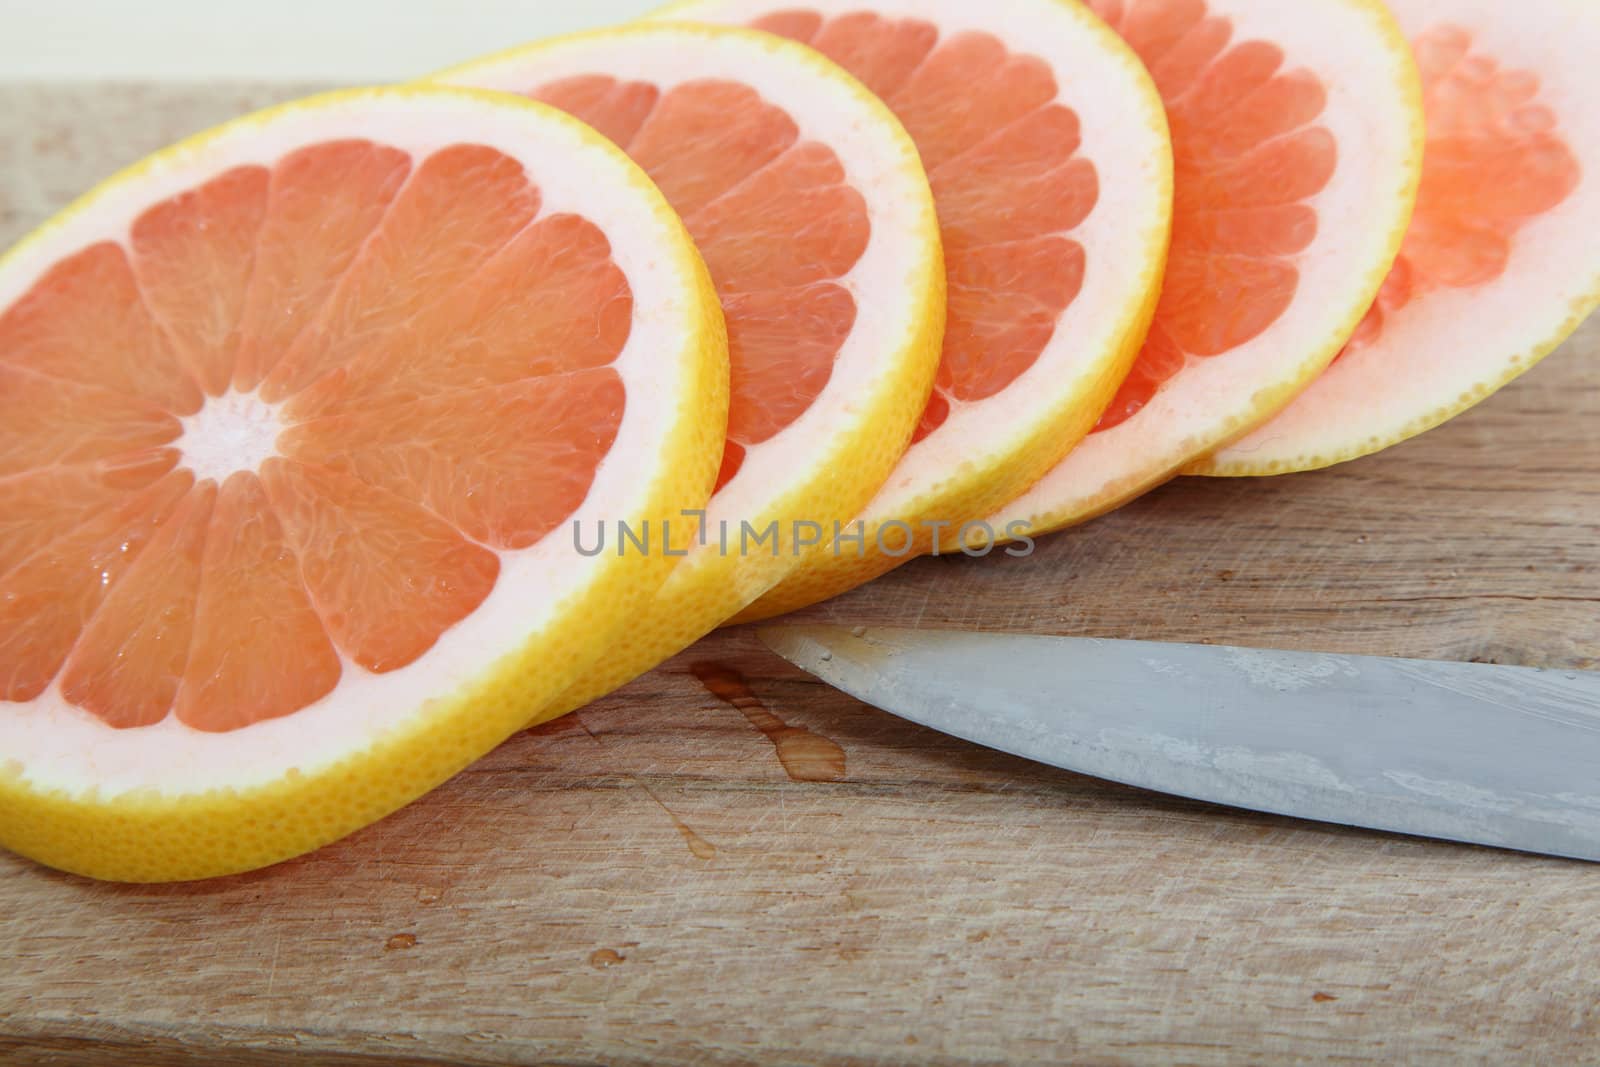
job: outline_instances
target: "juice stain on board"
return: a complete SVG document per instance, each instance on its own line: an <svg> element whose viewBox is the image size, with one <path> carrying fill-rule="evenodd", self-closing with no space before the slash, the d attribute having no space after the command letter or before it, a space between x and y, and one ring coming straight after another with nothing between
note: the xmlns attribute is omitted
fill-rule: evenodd
<svg viewBox="0 0 1600 1067"><path fill-rule="evenodd" d="M675 828L683 838L690 852L698 859L709 860L715 857L717 852L716 846L702 837L690 827L671 809L662 801L650 787L641 780L633 779L668 816Z"/></svg>
<svg viewBox="0 0 1600 1067"><path fill-rule="evenodd" d="M773 744L779 759L789 777L796 782L825 782L842 780L846 775L846 755L838 744L805 728L790 725L768 710L755 695L744 678L733 670L721 664L702 662L691 666L691 672L709 692L736 709Z"/></svg>
<svg viewBox="0 0 1600 1067"><path fill-rule="evenodd" d="M649 785L635 775L627 774L629 781L641 788L646 794L667 816L684 841L690 852L698 859L709 861L717 855L716 846L702 837L690 827L669 807L661 799ZM604 747L600 739L588 726L576 712L569 717L597 746Z"/></svg>

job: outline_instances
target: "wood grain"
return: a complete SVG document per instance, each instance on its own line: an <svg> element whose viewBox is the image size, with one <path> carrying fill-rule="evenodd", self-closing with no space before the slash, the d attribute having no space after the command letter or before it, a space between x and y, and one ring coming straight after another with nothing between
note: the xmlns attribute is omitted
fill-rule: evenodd
<svg viewBox="0 0 1600 1067"><path fill-rule="evenodd" d="M740 631L723 633L582 714L516 739L433 795L342 843L272 870L206 884L158 888L97 885L0 855L0 1060L28 1064L658 1062L981 1063L1579 1062L1592 1059L1600 1018L1591 935L1600 925L1600 871L1590 866L1237 813L1096 782L964 745L871 710L793 671ZM808 615L820 619L1235 643L1583 667L1600 666L1600 327L1593 323L1545 366L1453 425L1384 455L1329 472L1261 482L1180 481L1093 525L1043 542L1034 559L923 560ZM0 244L109 169L178 134L285 92L244 87L221 90L0 90ZM743 677L769 715L837 743L845 763L837 781L792 781L776 757L771 730L705 690L706 663Z"/></svg>

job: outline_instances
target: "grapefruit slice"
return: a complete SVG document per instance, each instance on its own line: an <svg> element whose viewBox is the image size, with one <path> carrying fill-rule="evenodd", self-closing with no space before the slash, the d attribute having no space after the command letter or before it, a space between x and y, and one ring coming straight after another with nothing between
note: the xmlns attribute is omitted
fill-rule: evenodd
<svg viewBox="0 0 1600 1067"><path fill-rule="evenodd" d="M949 291L947 330L934 391L906 455L857 520L810 552L797 571L739 618L760 618L823 600L885 572L1013 498L1063 457L1091 427L1129 367L1147 327L1165 256L1171 211L1171 155L1163 113L1154 86L1132 51L1080 6L1047 0L695 0L666 9L661 16L748 25L806 42L855 74L899 115L921 152L938 203Z"/></svg>
<svg viewBox="0 0 1600 1067"><path fill-rule="evenodd" d="M1600 95L1600 12L1594 5L1545 0L1510 5L1489 0L1390 0L1421 66L1428 127L1424 172L1416 213L1394 270L1346 352L1292 405L1266 426L1192 468L1193 474L1256 475L1320 468L1382 450L1438 425L1497 391L1557 347L1600 303L1600 117L1594 110Z"/></svg>
<svg viewBox="0 0 1600 1067"><path fill-rule="evenodd" d="M726 399L726 341L710 280L675 214L640 170L601 137L557 110L496 94L412 88L331 94L241 119L160 153L98 187L0 261L0 723L0 844L55 867L103 878L143 881L190 879L256 868L324 844L409 802L497 744L575 678L667 575L659 556L580 555L568 527L576 520L659 521L709 496L721 448Z"/></svg>
<svg viewBox="0 0 1600 1067"><path fill-rule="evenodd" d="M1146 61L1166 101L1176 159L1174 237L1161 300L1143 351L1097 428L1069 457L990 522L999 530L1018 521L1042 533L1097 517L1165 481L1196 459L1245 434L1288 404L1331 361L1363 317L1396 255L1414 204L1422 153L1420 96L1416 69L1397 24L1377 0L1091 0L1090 4Z"/></svg>
<svg viewBox="0 0 1600 1067"><path fill-rule="evenodd" d="M545 719L611 691L686 647L766 592L798 563L796 545L860 511L904 452L930 391L944 324L944 276L934 202L914 144L883 104L843 70L809 49L771 35L736 28L642 25L539 43L444 73L442 82L523 93L561 107L606 133L652 175L682 216L711 270L728 320L732 374L729 434L719 484L704 519L705 535L679 563L649 610L640 614L582 683L539 716Z"/></svg>

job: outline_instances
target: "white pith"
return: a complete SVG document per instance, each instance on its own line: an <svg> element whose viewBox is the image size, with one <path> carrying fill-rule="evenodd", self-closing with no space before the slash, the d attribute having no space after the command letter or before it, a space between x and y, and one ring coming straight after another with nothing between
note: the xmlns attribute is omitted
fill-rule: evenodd
<svg viewBox="0 0 1600 1067"><path fill-rule="evenodd" d="M276 405L263 401L254 393L230 391L219 397L208 397L198 412L182 418L183 433L176 443L181 457L180 464L193 472L197 480L212 479L220 485L233 473L241 471L256 472L267 459L279 454L275 443L284 425L278 417Z"/></svg>
<svg viewBox="0 0 1600 1067"><path fill-rule="evenodd" d="M1077 5L1033 0L706 0L667 8L661 16L743 24L781 10L811 10L830 16L867 11L890 17L923 19L939 26L944 39L969 30L993 35L1014 53L1038 56L1051 66L1059 86L1059 101L1074 110L1081 123L1080 157L1094 162L1099 178L1099 198L1088 218L1068 235L1084 247L1087 263L1081 292L1058 321L1056 333L1033 366L999 394L977 403L953 402L945 424L910 449L862 516L871 525L898 518L920 508L939 509L938 498L947 486L962 485L1013 460L1020 444L1058 416L1063 397L1080 394L1104 376L1128 323L1129 309L1141 303L1158 242L1151 237L1167 214L1165 121L1139 72L1118 51L1108 50L1099 22ZM955 522L971 516L937 515Z"/></svg>
<svg viewBox="0 0 1600 1067"><path fill-rule="evenodd" d="M1020 521L1043 527L1092 514L1162 480L1183 464L1246 432L1269 412L1260 410L1265 397L1305 379L1333 354L1330 347L1364 313L1388 269L1393 238L1410 212L1409 188L1416 164L1413 117L1406 98L1413 83L1409 58L1396 47L1377 10L1349 0L1208 0L1208 10L1234 22L1230 45L1255 39L1276 43L1285 53L1284 69L1305 68L1318 75L1327 92L1326 108L1317 121L1336 138L1340 158L1330 183L1311 203L1319 218L1314 242L1294 259L1301 273L1295 302L1273 325L1249 342L1217 357L1195 358L1136 415L1112 429L1091 435L1031 490L989 521L998 530Z"/></svg>
<svg viewBox="0 0 1600 1067"><path fill-rule="evenodd" d="M1600 91L1600 11L1577 0L1531 0L1513 5L1494 0L1389 0L1409 40L1443 24L1456 24L1473 33L1473 53L1491 56L1503 70L1528 70L1540 79L1537 101L1556 113L1559 132L1582 166L1581 184L1559 207L1527 223L1514 237L1507 272L1489 284L1465 289L1439 289L1422 295L1387 319L1378 342L1357 348L1336 363L1279 417L1214 457L1209 469L1292 470L1370 453L1434 425L1528 367L1567 328L1574 326L1600 293Z"/></svg>
<svg viewBox="0 0 1600 1067"><path fill-rule="evenodd" d="M555 112L463 93L345 94L233 126L218 135L159 158L138 174L119 176L0 264L0 309L9 306L50 264L96 241L125 240L130 222L145 208L240 164L272 164L297 147L334 139L360 137L406 149L418 161L435 150L463 142L489 145L522 162L542 192L541 216L570 210L590 218L611 240L613 257L628 279L636 305L632 335L613 366L627 385L628 403L617 437L576 517L587 526L641 513L664 465L662 442L678 421L691 379L682 341L697 329L696 279L662 251L675 238L656 194L637 170ZM0 762L38 788L106 797L141 789L177 796L220 788L242 788L279 779L291 767L309 775L426 713L430 701L454 694L556 619L559 604L584 591L620 564L611 556L585 559L574 551L569 523L527 550L503 553L500 580L478 611L445 633L431 650L405 668L377 676L346 660L340 684L328 697L288 717L221 734L199 732L170 717L154 727L117 731L62 699L57 684L33 702L0 704Z"/></svg>
<svg viewBox="0 0 1600 1067"><path fill-rule="evenodd" d="M868 246L855 266L836 281L854 296L857 317L824 389L801 417L769 440L748 447L740 472L714 497L707 509L708 545L675 569L669 588L691 580L696 561L717 553L718 531L726 526L737 537L741 522L762 520L782 499L816 481L820 468L850 460L838 454L842 436L860 428L899 372L899 359L918 325L915 316L926 297L930 257L937 252L929 236L934 212L912 142L904 136L886 140L883 115L845 79L819 72L809 53L769 35L737 34L661 24L630 27L600 35L567 38L444 73L443 83L526 93L564 78L598 74L653 84L665 93L689 80L722 79L750 86L768 103L786 111L799 129L799 140L822 143L836 154L849 182L865 199L871 230ZM757 554L740 562L733 578L748 585L740 597L741 607L775 583L794 563ZM825 523L839 516L796 516Z"/></svg>

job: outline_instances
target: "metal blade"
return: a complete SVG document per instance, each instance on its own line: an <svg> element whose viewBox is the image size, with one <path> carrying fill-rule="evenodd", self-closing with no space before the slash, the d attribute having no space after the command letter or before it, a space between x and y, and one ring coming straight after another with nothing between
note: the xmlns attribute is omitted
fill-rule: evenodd
<svg viewBox="0 0 1600 1067"><path fill-rule="evenodd" d="M761 640L794 664L869 704L942 732L1053 766L1156 791L1257 811L1600 862L1600 673L1175 644L1016 635L779 625L761 630Z"/></svg>

